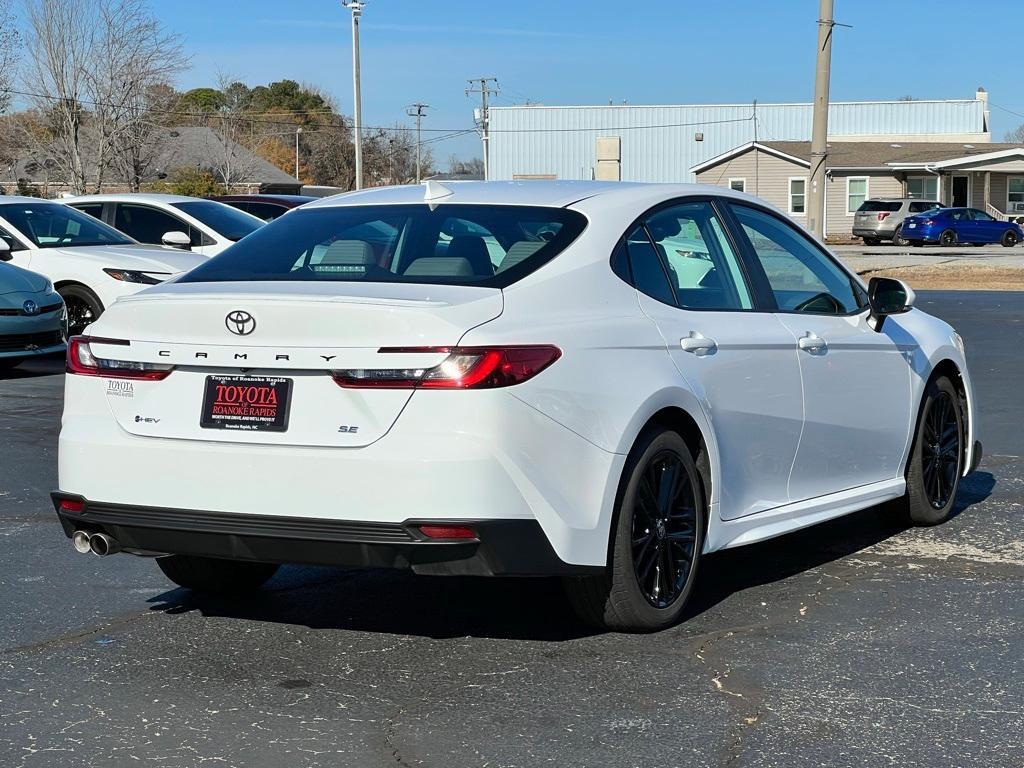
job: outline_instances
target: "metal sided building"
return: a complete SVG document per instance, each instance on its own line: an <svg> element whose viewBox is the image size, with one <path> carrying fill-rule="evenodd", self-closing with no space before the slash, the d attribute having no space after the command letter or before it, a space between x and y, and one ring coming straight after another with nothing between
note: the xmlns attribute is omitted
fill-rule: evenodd
<svg viewBox="0 0 1024 768"><path fill-rule="evenodd" d="M522 178L597 179L654 182L684 182L696 180L690 169L752 141L808 141L811 135L812 105L808 104L756 104L644 106L620 105L596 106L535 106L491 107L490 112L489 178L503 180ZM829 136L832 141L990 142L987 92L980 88L974 99L937 101L835 102L830 105Z"/></svg>

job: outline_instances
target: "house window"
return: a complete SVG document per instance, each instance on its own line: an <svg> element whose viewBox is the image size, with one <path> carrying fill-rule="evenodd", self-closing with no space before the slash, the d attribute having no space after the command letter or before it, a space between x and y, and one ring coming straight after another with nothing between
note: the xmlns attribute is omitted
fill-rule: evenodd
<svg viewBox="0 0 1024 768"><path fill-rule="evenodd" d="M1007 180L1008 187L1007 204L1007 213L1016 213L1024 210L1024 177L1009 177Z"/></svg>
<svg viewBox="0 0 1024 768"><path fill-rule="evenodd" d="M860 207L864 203L868 196L869 182L867 177L847 177L847 215L853 215Z"/></svg>
<svg viewBox="0 0 1024 768"><path fill-rule="evenodd" d="M806 179L801 177L793 177L789 179L789 213L793 215L804 215L806 212Z"/></svg>
<svg viewBox="0 0 1024 768"><path fill-rule="evenodd" d="M926 177L908 177L906 182L907 196L911 198L923 200L934 201L938 201L938 179L935 175Z"/></svg>
<svg viewBox="0 0 1024 768"><path fill-rule="evenodd" d="M745 178L730 178L728 181L728 186L730 190L741 192L745 192Z"/></svg>

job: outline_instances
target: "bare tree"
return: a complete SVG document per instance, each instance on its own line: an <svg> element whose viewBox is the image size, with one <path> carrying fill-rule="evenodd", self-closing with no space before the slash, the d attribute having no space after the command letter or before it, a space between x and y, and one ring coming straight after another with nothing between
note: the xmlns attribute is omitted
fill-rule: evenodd
<svg viewBox="0 0 1024 768"><path fill-rule="evenodd" d="M211 169L219 181L228 189L250 177L258 161L254 151L258 140L254 129L255 123L251 117L247 117L249 89L229 75L221 72L218 77L218 88L225 97L223 105L207 119L208 126L212 129L207 140Z"/></svg>
<svg viewBox="0 0 1024 768"><path fill-rule="evenodd" d="M99 191L108 165L113 167L133 191L138 191L146 167L159 151L155 140L163 131L172 102L167 83L187 65L179 35L166 32L149 10L145 0L94 0L96 32L86 79L93 105L93 116L98 140L96 190Z"/></svg>
<svg viewBox="0 0 1024 768"><path fill-rule="evenodd" d="M15 26L10 0L0 0L0 112L4 112L10 104L11 96L8 89L11 87L16 67L19 44L19 37Z"/></svg>
<svg viewBox="0 0 1024 768"><path fill-rule="evenodd" d="M1005 141L1008 143L1013 143L1024 144L1024 123L1015 129L1009 132L1005 135Z"/></svg>
<svg viewBox="0 0 1024 768"><path fill-rule="evenodd" d="M25 46L28 56L24 79L26 90L33 94L29 97L47 126L46 147L35 147L45 151L65 175L68 183L75 192L82 193L86 191L87 153L84 131L87 118L85 103L89 95L86 73L90 68L95 38L95 27L91 14L95 4L90 0L25 0L27 35ZM25 137L30 143L37 143L37 134L26 132Z"/></svg>

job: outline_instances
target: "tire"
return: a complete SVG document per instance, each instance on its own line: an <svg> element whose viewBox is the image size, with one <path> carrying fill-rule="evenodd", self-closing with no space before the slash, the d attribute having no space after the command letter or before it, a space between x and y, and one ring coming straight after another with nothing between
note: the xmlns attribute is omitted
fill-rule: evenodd
<svg viewBox="0 0 1024 768"><path fill-rule="evenodd" d="M901 247L906 247L910 241L903 237L902 232L902 226L898 226L895 230L893 234L892 241L894 245Z"/></svg>
<svg viewBox="0 0 1024 768"><path fill-rule="evenodd" d="M880 242L879 238L871 237L862 238L865 245L870 246L877 246Z"/></svg>
<svg viewBox="0 0 1024 768"><path fill-rule="evenodd" d="M68 284L59 288L58 292L67 306L68 318L68 336L81 334L88 325L98 319L104 310L103 304L93 291L81 284Z"/></svg>
<svg viewBox="0 0 1024 768"><path fill-rule="evenodd" d="M198 592L217 594L239 594L257 590L277 572L279 564L217 559L182 555L172 555L156 559L157 563L164 575L179 586Z"/></svg>
<svg viewBox="0 0 1024 768"><path fill-rule="evenodd" d="M1008 230L1004 234L1001 240L1001 244L1005 247L1013 247L1019 242L1018 237L1016 233L1012 231Z"/></svg>
<svg viewBox="0 0 1024 768"><path fill-rule="evenodd" d="M667 628L679 620L688 602L697 574L705 529L706 509L701 476L690 450L680 435L673 431L657 428L643 433L632 450L621 480L611 532L609 566L601 576L567 578L564 583L569 600L582 621L600 628L628 632L651 632ZM665 502L671 492L650 493L654 478L666 485L657 488L676 488L675 497Z"/></svg>
<svg viewBox="0 0 1024 768"><path fill-rule="evenodd" d="M958 240L955 230L947 229L941 233L939 240L939 244L943 246L952 246L957 244Z"/></svg>
<svg viewBox="0 0 1024 768"><path fill-rule="evenodd" d="M908 516L913 524L925 526L935 525L945 522L952 514L963 468L965 434L961 400L959 394L951 381L944 375L929 382L926 388L906 473L907 490L904 499Z"/></svg>

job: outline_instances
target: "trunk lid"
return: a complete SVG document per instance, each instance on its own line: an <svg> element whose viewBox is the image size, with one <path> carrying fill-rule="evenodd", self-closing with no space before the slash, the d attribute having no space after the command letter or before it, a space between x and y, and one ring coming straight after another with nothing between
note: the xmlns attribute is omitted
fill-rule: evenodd
<svg viewBox="0 0 1024 768"><path fill-rule="evenodd" d="M501 290L490 288L404 284L314 283L271 283L179 284L169 283L117 301L90 329L91 336L131 340L129 346L92 343L98 357L175 365L175 370L162 381L106 379L107 399L117 423L132 434L163 438L278 445L361 447L381 438L392 427L411 395L411 390L341 388L329 374L336 369L430 367L443 361L445 353L379 352L382 347L440 347L456 345L467 330L500 316L503 305ZM287 421L284 425L280 413L272 425L258 413L249 426L210 427L210 407L226 392L229 400L246 394L217 387L261 388L258 398L279 400L274 406L286 409Z"/></svg>

